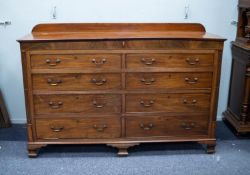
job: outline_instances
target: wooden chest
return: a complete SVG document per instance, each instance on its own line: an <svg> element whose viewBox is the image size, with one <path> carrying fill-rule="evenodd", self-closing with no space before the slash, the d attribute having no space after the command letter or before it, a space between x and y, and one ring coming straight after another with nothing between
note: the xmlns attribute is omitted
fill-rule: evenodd
<svg viewBox="0 0 250 175"><path fill-rule="evenodd" d="M237 30L237 34L236 41L232 42L232 55L233 55L231 76L229 96L228 104L228 108L224 113L224 121L228 122L233 126L236 131L238 135L250 132L250 0L239 0L239 10Z"/></svg>
<svg viewBox="0 0 250 175"><path fill-rule="evenodd" d="M250 47L246 48L242 47L236 42L234 42L233 45L232 49L233 57L232 72L230 86L228 106L227 110L224 113L224 120L229 122L234 128L236 131L238 135L250 132Z"/></svg>
<svg viewBox="0 0 250 175"><path fill-rule="evenodd" d="M29 156L37 156L37 152L40 148L49 144L105 144L119 148L118 155L128 155L127 148L146 142L178 142L195 141L207 145L207 152L212 153L215 147L215 128L221 60L224 40L216 35L207 34L204 27L199 24L137 24L41 24L34 27L32 33L19 41L21 45L27 116L28 136L28 146Z"/></svg>

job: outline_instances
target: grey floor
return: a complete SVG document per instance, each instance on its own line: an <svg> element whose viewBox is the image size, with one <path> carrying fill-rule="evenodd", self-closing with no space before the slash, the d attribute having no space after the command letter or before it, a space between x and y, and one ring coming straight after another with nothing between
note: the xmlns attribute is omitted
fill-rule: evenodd
<svg viewBox="0 0 250 175"><path fill-rule="evenodd" d="M116 156L116 149L102 145L49 146L41 150L38 158L33 159L27 158L26 145L26 131L24 125L15 125L11 128L5 129L0 129L0 175L72 175L121 175L125 174L132 175L205 175L250 175L250 136L248 135L237 137L232 133L232 129L230 129L222 122L218 122L217 136L218 140L215 154L211 155L205 154L201 145L194 143L176 143L154 144L145 144L129 149L130 155L124 158L120 158Z"/></svg>

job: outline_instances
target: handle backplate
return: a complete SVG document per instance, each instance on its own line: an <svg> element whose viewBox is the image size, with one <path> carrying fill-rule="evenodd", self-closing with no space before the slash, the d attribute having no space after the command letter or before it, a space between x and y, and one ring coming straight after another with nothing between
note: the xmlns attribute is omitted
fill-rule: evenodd
<svg viewBox="0 0 250 175"><path fill-rule="evenodd" d="M63 102L59 101L60 102L56 102L50 101L48 104L51 109L58 109L62 107L63 106Z"/></svg>
<svg viewBox="0 0 250 175"><path fill-rule="evenodd" d="M197 65L199 62L200 61L199 58L186 58L186 62L190 65Z"/></svg>
<svg viewBox="0 0 250 175"><path fill-rule="evenodd" d="M48 58L47 60L46 58L46 62L48 65L54 67L52 66L57 66L60 62L61 64L61 60L62 59L58 58L54 60Z"/></svg>
<svg viewBox="0 0 250 175"><path fill-rule="evenodd" d="M183 100L183 104L190 105L194 105L198 102L197 101L196 99L191 100L185 99Z"/></svg>
<svg viewBox="0 0 250 175"><path fill-rule="evenodd" d="M93 100L92 104L97 108L102 108L106 105L104 103L102 104L99 103L95 100Z"/></svg>
<svg viewBox="0 0 250 175"><path fill-rule="evenodd" d="M152 107L152 105L156 102L153 100L147 101L141 100L140 103L143 107Z"/></svg>
<svg viewBox="0 0 250 175"><path fill-rule="evenodd" d="M57 79L49 78L47 81L47 83L51 86L57 86L62 83L62 80L61 79Z"/></svg>
<svg viewBox="0 0 250 175"><path fill-rule="evenodd" d="M95 125L97 124L93 125L93 128L98 132L103 132L107 127L107 125L106 124L100 125Z"/></svg>
<svg viewBox="0 0 250 175"><path fill-rule="evenodd" d="M141 61L142 63L148 66L152 65L157 61L153 58L149 59L151 58L142 58Z"/></svg>
<svg viewBox="0 0 250 175"><path fill-rule="evenodd" d="M186 130L190 130L194 128L196 125L196 123L194 122L183 122L181 125L182 128Z"/></svg>
<svg viewBox="0 0 250 175"><path fill-rule="evenodd" d="M107 81L105 78L95 79L97 78L92 78L91 82L98 86L104 85Z"/></svg>
<svg viewBox="0 0 250 175"><path fill-rule="evenodd" d="M107 60L104 58L100 60L98 60L95 58L93 58L92 61L92 63L96 65L96 66L100 66L106 63Z"/></svg>
<svg viewBox="0 0 250 175"><path fill-rule="evenodd" d="M150 85L154 83L156 81L155 78L151 78L147 79L146 78L142 78L141 81L143 83L146 85Z"/></svg>
<svg viewBox="0 0 250 175"><path fill-rule="evenodd" d="M64 128L64 126L51 126L50 129L54 132L61 132Z"/></svg>
<svg viewBox="0 0 250 175"><path fill-rule="evenodd" d="M140 126L140 128L146 131L151 130L154 126L152 123L146 124L141 123Z"/></svg>
<svg viewBox="0 0 250 175"><path fill-rule="evenodd" d="M191 84L197 84L199 79L200 78L194 77L196 78L190 78L186 77L185 79L186 83Z"/></svg>

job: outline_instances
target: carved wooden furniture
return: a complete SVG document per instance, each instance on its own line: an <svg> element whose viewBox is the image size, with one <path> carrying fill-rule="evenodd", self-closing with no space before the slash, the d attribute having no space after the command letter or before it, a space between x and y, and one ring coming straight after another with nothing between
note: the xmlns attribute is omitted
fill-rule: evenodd
<svg viewBox="0 0 250 175"><path fill-rule="evenodd" d="M6 128L11 126L11 124L8 112L4 102L4 100L0 89L0 128Z"/></svg>
<svg viewBox="0 0 250 175"><path fill-rule="evenodd" d="M180 142L193 141L206 144L208 153L213 153L215 148L215 136L216 116L221 58L224 40L217 36L206 33L205 28L199 24L41 24L34 27L31 34L20 40L21 46L26 101L28 134L28 146L29 156L37 156L37 152L40 148L49 144L105 144L119 148L118 155L128 155L127 149L132 146L148 142Z"/></svg>
<svg viewBox="0 0 250 175"><path fill-rule="evenodd" d="M224 112L224 119L230 123L236 130L238 134L243 133L250 132L250 1L243 0L239 2L239 15L237 36L236 41L232 43L232 49L233 57L232 70L230 90L229 95L228 108L226 112Z"/></svg>

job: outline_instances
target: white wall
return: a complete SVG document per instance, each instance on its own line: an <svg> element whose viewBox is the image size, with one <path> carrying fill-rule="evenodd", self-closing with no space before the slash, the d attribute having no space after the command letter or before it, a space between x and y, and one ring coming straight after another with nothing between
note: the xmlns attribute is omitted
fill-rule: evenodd
<svg viewBox="0 0 250 175"><path fill-rule="evenodd" d="M226 43L223 59L221 85L218 112L218 119L221 119L221 114L226 108L227 103L230 74L231 62L230 41L234 40L236 31L236 27L230 24L232 20L237 20L237 0L147 0L76 0L20 0L0 0L0 20L10 20L13 24L6 27L0 26L0 86L4 96L12 121L16 123L25 123L25 112L21 65L20 58L19 45L15 40L30 32L33 26L38 23L45 22L198 22L204 24L208 32L220 35L228 39ZM188 20L184 20L184 7L188 2L190 5L190 15ZM52 6L57 6L57 12L58 16L56 20L51 19Z"/></svg>

